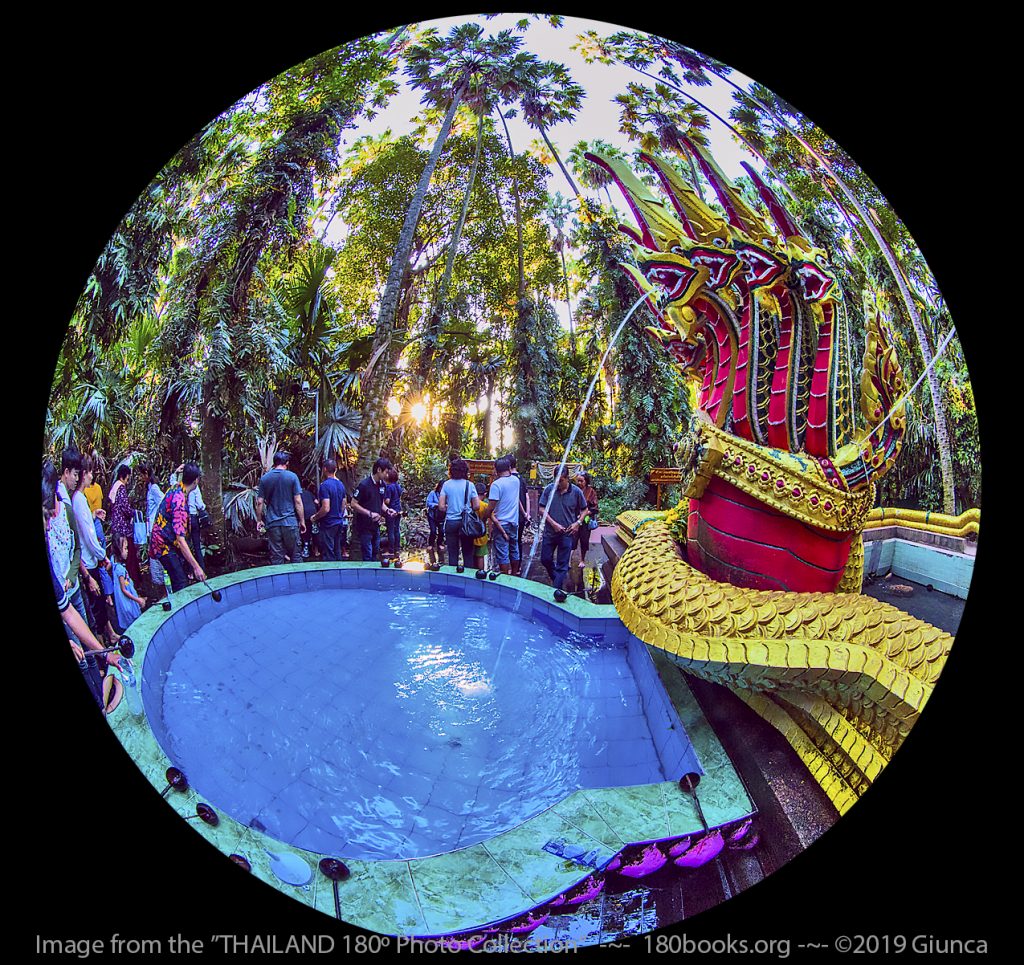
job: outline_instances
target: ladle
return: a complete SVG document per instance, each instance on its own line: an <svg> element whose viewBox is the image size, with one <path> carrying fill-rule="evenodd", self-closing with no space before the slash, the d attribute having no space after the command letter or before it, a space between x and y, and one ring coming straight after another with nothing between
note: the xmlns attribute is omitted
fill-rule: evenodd
<svg viewBox="0 0 1024 965"><path fill-rule="evenodd" d="M346 879L351 875L348 867L341 861L335 858L325 857L319 861L319 870L332 882L336 917L341 921L341 911L338 887L338 882Z"/></svg>
<svg viewBox="0 0 1024 965"><path fill-rule="evenodd" d="M173 788L183 792L187 790L189 786L187 778L183 772L178 768L174 766L169 766L166 771L166 778L169 782L161 793L161 798L166 798L168 792Z"/></svg>
<svg viewBox="0 0 1024 965"><path fill-rule="evenodd" d="M193 820L197 817L212 827L219 826L219 817L212 807L205 803L198 803L196 807L196 814L188 816L184 820Z"/></svg>
<svg viewBox="0 0 1024 965"><path fill-rule="evenodd" d="M213 600L217 603L221 602L222 598L222 594L220 590L215 590L211 588L208 582L205 579L201 581L211 593Z"/></svg>
<svg viewBox="0 0 1024 965"><path fill-rule="evenodd" d="M114 652L118 652L123 656L130 659L135 655L136 650L133 639L124 634L119 640L117 644L100 650L91 650L86 652L86 656L97 656Z"/></svg>
<svg viewBox="0 0 1024 965"><path fill-rule="evenodd" d="M696 792L696 788L700 781L700 775L693 772L684 775L678 782L680 789L689 794L693 799L698 816L705 832L710 830L704 815Z"/></svg>

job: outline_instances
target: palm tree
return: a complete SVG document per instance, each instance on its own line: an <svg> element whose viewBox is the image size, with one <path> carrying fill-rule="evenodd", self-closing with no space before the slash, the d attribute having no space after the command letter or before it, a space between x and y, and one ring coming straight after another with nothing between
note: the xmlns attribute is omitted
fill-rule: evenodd
<svg viewBox="0 0 1024 965"><path fill-rule="evenodd" d="M414 85L424 91L422 102L445 112L442 124L405 216L380 302L375 338L373 358L377 360L364 379L361 434L359 452L359 471L367 470L377 456L384 429L385 401L390 390L394 336L400 295L409 269L409 260L420 215L430 182L458 109L464 102L481 115L495 92L504 94L513 80L508 72L508 64L523 42L506 30L493 37L483 37L483 27L473 23L457 26L444 38L433 27L406 50L406 73Z"/></svg>
<svg viewBox="0 0 1024 965"><path fill-rule="evenodd" d="M548 134L548 128L557 123L574 118L585 96L585 89L572 80L566 67L559 63L537 61L529 72L529 83L521 95L524 119L528 125L539 131L547 147L576 197L580 197L580 191L561 159Z"/></svg>
<svg viewBox="0 0 1024 965"><path fill-rule="evenodd" d="M556 231L555 246L560 254L569 320L569 327L570 337L573 337L574 329L570 289L565 254L567 239L564 233L564 228L571 209L569 201L562 196L559 191L553 197L548 199L547 214Z"/></svg>

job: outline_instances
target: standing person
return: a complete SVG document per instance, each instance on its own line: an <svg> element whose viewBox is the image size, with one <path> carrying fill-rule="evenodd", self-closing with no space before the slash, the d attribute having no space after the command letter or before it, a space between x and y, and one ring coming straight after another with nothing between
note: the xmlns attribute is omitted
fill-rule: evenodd
<svg viewBox="0 0 1024 965"><path fill-rule="evenodd" d="M575 483L584 495L588 509L588 516L578 530L577 539L577 545L579 546L581 566L585 565L587 554L589 550L590 538L591 533L597 526L599 515L599 504L598 495L592 484L592 476L586 472L581 472L576 476Z"/></svg>
<svg viewBox="0 0 1024 965"><path fill-rule="evenodd" d="M79 618L72 621L65 618L64 623L69 639L75 642L75 636L71 628L87 621L87 611L80 583L92 581L81 562L81 547L77 538L70 498L67 487L70 483L72 491L77 488L81 458L77 450L69 449L62 454L62 469L59 477L53 464L47 461L43 467L42 482L45 502L46 489L53 489L52 512L46 526L47 544L52 567L62 582L70 604Z"/></svg>
<svg viewBox="0 0 1024 965"><path fill-rule="evenodd" d="M490 502L491 536L497 565L501 573L519 573L521 560L519 547L520 487L518 478L512 475L509 457L502 457L495 461L495 477L488 494Z"/></svg>
<svg viewBox="0 0 1024 965"><path fill-rule="evenodd" d="M188 494L197 484L202 472L195 463L189 462L184 464L180 482L171 487L165 495L155 517L153 530L150 537L149 558L158 560L170 578L172 590L176 592L187 586L186 565L198 581L206 580L206 574L193 556L188 536L190 521L188 511Z"/></svg>
<svg viewBox="0 0 1024 965"><path fill-rule="evenodd" d="M81 460L81 470L77 485L72 495L71 503L76 523L76 528L81 541L81 560L90 577L89 592L86 598L87 607L91 610L91 624L97 633L105 634L109 644L113 645L120 638L113 628L104 591L102 573L106 560L106 549L97 537L94 520L85 491L93 482L93 461L88 455Z"/></svg>
<svg viewBox="0 0 1024 965"><path fill-rule="evenodd" d="M347 530L346 512L348 500L345 486L337 477L337 461L329 458L324 463L325 477L319 488L319 497L320 505L312 519L319 527L321 550L325 561L342 561L346 544Z"/></svg>
<svg viewBox="0 0 1024 965"><path fill-rule="evenodd" d="M541 551L541 560L551 577L555 590L563 590L576 535L587 512L587 505L581 489L570 483L568 469L564 467L557 480L546 487L541 495L540 504L542 511L546 510Z"/></svg>
<svg viewBox="0 0 1024 965"><path fill-rule="evenodd" d="M426 515L429 527L428 547L432 560L436 563L440 554L440 543L443 530L443 519L439 520L437 509L443 481L438 481L433 490L426 497Z"/></svg>
<svg viewBox="0 0 1024 965"><path fill-rule="evenodd" d="M273 468L262 476L259 483L256 507L257 530L266 532L269 543L271 565L282 564L287 560L294 563L301 560L300 535L306 531L306 525L298 476L289 470L290 454L282 451L274 455ZM264 524L264 510L266 510L266 521Z"/></svg>
<svg viewBox="0 0 1024 965"><path fill-rule="evenodd" d="M151 537L156 514L163 499L164 494L157 483L155 471L147 465L143 465L138 468L138 474L143 488L147 533ZM151 590L153 599L159 599L163 594L163 585L161 567L157 560L149 559Z"/></svg>
<svg viewBox="0 0 1024 965"><path fill-rule="evenodd" d="M472 536L463 535L461 526L463 511L468 501L474 510L479 510L479 500L474 487L468 482L468 464L461 458L453 461L449 467L450 478L443 483L439 496L438 511L439 517L444 519L444 536L446 544L449 565L453 567L459 565L459 553L461 548L463 566L472 566L474 557L474 541Z"/></svg>
<svg viewBox="0 0 1024 965"><path fill-rule="evenodd" d="M376 460L372 468L371 475L360 481L353 492L350 502L354 517L354 537L359 539L361 558L364 562L377 561L380 549L380 530L379 525L384 516L384 503L387 475L392 466L389 460L383 457Z"/></svg>
<svg viewBox="0 0 1024 965"><path fill-rule="evenodd" d="M309 559L311 555L311 550L314 544L314 536L318 535L318 527L315 520L318 509L317 501L308 485L302 487L300 494L304 517L308 524L301 538L301 554L303 559Z"/></svg>
<svg viewBox="0 0 1024 965"><path fill-rule="evenodd" d="M189 529L189 540L193 555L201 567L206 566L202 550L201 531L202 519L206 515L206 505L198 483L189 493L188 509L190 522ZM172 487L181 481L184 466L184 462L170 476L169 482Z"/></svg>
<svg viewBox="0 0 1024 965"><path fill-rule="evenodd" d="M138 593L126 567L126 560L116 558L116 551L111 547L111 553L114 557L112 564L112 571L114 587L113 594L115 614L119 630L123 633L140 615L146 604L146 598Z"/></svg>
<svg viewBox="0 0 1024 965"><path fill-rule="evenodd" d="M511 569L512 575L519 575L521 571L521 563L523 556L523 536L529 517L529 501L527 485L517 470L517 463L515 455L511 453L506 457L509 462L511 475L517 482L519 490L519 498L520 508L519 525L517 537L517 553L518 559L513 560Z"/></svg>
<svg viewBox="0 0 1024 965"><path fill-rule="evenodd" d="M82 490L88 502L92 514L102 520L105 515L102 508L103 498L103 491L99 481L99 475L98 471L100 460L97 452L94 450L91 456L91 460L93 467L93 482Z"/></svg>
<svg viewBox="0 0 1024 965"><path fill-rule="evenodd" d="M103 679L100 673L97 661L103 659L106 664L117 666L119 662L119 654L115 653L86 657L85 650L96 651L104 649L101 643L95 638L81 613L72 606L66 582L58 573L52 552L48 552L53 590L73 655L83 673L84 678L99 706L105 714L115 709L123 693L123 687L114 675ZM44 530L49 549L51 528L57 520L66 517L66 510L57 494L59 482L57 472L52 464L48 461L43 465L41 487Z"/></svg>
<svg viewBox="0 0 1024 965"><path fill-rule="evenodd" d="M387 537L391 556L397 556L400 551L400 525L402 509L402 499L403 491L399 481L399 472L393 467L388 473L384 502L387 525Z"/></svg>
<svg viewBox="0 0 1024 965"><path fill-rule="evenodd" d="M474 539L474 564L478 570L485 570L487 566L487 559L489 548L488 530L485 528L484 534ZM477 509L477 513L482 520L486 521L490 513L490 505L486 498L483 484L476 484L476 490L479 502Z"/></svg>
<svg viewBox="0 0 1024 965"><path fill-rule="evenodd" d="M122 543L126 545L128 571L136 582L142 579L137 554L129 551L133 548L134 513L129 499L128 486L132 468L125 463L118 467L115 480L108 496L111 508L110 513L110 521L111 537L118 555L122 554Z"/></svg>

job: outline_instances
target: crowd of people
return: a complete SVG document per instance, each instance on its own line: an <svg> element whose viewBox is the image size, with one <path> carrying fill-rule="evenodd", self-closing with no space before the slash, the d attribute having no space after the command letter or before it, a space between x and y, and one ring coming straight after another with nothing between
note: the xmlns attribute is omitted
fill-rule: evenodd
<svg viewBox="0 0 1024 965"><path fill-rule="evenodd" d="M100 481L100 458L69 448L62 453L59 470L48 460L42 467L42 513L53 586L71 648L101 708L108 713L121 698L120 681L105 671L120 661L116 646L126 628L170 586L172 594L194 581L205 582L202 530L209 518L200 488L201 470L194 461L180 464L162 489L156 472L148 465L118 464L106 496ZM270 564L300 562L314 554L326 561L349 560L349 528L361 561L380 559L382 524L392 557L400 553L404 494L399 471L383 456L349 493L332 458L323 463L323 477L315 496L289 467L290 454L282 450L259 482L255 510L258 531L266 534ZM484 571L490 562L500 573L521 575L524 560L523 537L530 517L527 485L518 472L514 454L496 459L489 487L470 481L467 461L452 458L447 479L439 480L425 501L430 561ZM541 493L541 561L557 591L563 590L574 550L585 560L598 512L598 497L588 473L580 473L572 483L567 469ZM145 571L140 565L140 553L149 564Z"/></svg>
<svg viewBox="0 0 1024 965"><path fill-rule="evenodd" d="M165 493L150 466L117 465L106 496L100 481L101 461L97 453L84 455L70 447L61 454L59 470L50 460L42 466L42 511L44 532L54 591L70 646L99 705L106 714L115 708L123 695L122 682L106 670L121 663L117 646L126 628L138 618L149 602L161 598L167 581L173 590L183 589L189 579L206 580L202 565L201 520L207 511L198 485L201 474L196 463L183 463L170 475ZM140 565L140 549L150 564L145 574ZM135 502L130 494L133 481L139 482Z"/></svg>

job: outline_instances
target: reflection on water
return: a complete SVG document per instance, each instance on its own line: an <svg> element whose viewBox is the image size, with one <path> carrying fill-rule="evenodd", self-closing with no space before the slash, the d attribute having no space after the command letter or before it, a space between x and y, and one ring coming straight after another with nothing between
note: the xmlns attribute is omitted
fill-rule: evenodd
<svg viewBox="0 0 1024 965"><path fill-rule="evenodd" d="M206 798L245 824L257 819L271 835L301 847L353 857L414 857L466 846L518 824L579 788L664 781L636 683L627 667L624 650L578 634L561 635L511 612L454 596L403 591L324 590L256 602L222 614L186 640L172 661L163 693L163 718L175 759ZM489 676L499 647L504 651L497 677Z"/></svg>

